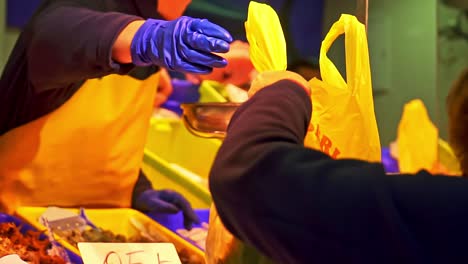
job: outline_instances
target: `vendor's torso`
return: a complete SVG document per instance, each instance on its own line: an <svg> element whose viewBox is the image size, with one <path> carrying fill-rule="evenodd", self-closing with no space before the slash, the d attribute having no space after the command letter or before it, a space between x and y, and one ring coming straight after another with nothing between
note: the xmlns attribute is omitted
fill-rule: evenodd
<svg viewBox="0 0 468 264"><path fill-rule="evenodd" d="M159 76L154 74L147 78L142 74L139 79L130 76L118 75L111 75L101 78L88 80L64 103L53 111L32 121L15 128L0 136L0 208L11 212L18 206L43 206L52 205L68 207L77 206L100 206L123 207L130 206L131 195L140 167L154 98Z"/></svg>

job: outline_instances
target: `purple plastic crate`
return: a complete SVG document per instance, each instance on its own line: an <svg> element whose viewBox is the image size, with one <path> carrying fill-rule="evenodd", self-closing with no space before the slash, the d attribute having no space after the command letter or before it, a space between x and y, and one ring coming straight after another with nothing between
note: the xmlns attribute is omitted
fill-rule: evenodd
<svg viewBox="0 0 468 264"><path fill-rule="evenodd" d="M176 230L184 228L183 223L183 215L180 211L180 213L174 214L164 214L148 213L147 215L154 220L168 229L174 232L176 232ZM194 209L195 212L199 218L201 223L206 222L204 223L208 223L209 219L209 209ZM199 224L195 224L197 225L193 225L193 227L200 227L203 225Z"/></svg>
<svg viewBox="0 0 468 264"><path fill-rule="evenodd" d="M199 85L197 84L192 83L186 80L173 79L172 78L171 83L173 87L173 91L169 97L167 98L170 100L177 101L183 103L189 103L196 102L199 100L200 96L199 89Z"/></svg>
<svg viewBox="0 0 468 264"><path fill-rule="evenodd" d="M387 173L397 173L399 172L399 168L398 161L391 156L389 148L382 148L382 163Z"/></svg>
<svg viewBox="0 0 468 264"><path fill-rule="evenodd" d="M180 106L181 103L193 103L198 101L200 97L199 89L199 85L190 82L185 80L173 79L171 82L173 87L173 91L166 102L161 105L161 107L172 111L176 113L180 116L184 112Z"/></svg>
<svg viewBox="0 0 468 264"><path fill-rule="evenodd" d="M168 229L172 231L192 244L200 248L199 246L177 233L177 229L184 229L183 222L183 213L171 214L166 214L146 213L149 217ZM209 223L209 209L194 209L195 212L199 218L200 224L193 225L193 228L202 227L202 223Z"/></svg>

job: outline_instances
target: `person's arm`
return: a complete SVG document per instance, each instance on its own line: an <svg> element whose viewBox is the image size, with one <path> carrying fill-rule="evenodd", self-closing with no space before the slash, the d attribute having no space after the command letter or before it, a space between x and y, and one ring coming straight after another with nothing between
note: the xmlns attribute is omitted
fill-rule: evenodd
<svg viewBox="0 0 468 264"><path fill-rule="evenodd" d="M34 18L30 28L30 45L27 51L29 77L34 87L38 92L50 89L60 88L66 85L82 80L104 76L113 73L123 73L128 71L134 66L130 64L123 65L131 62L128 58L131 35L137 28L142 18L136 16L113 12L100 12L77 6L58 3L45 9ZM114 54L115 60L111 59Z"/></svg>
<svg viewBox="0 0 468 264"><path fill-rule="evenodd" d="M424 172L411 176L386 176L382 165L355 160L334 160L320 152L302 146L311 115L311 102L305 90L295 82L283 80L261 90L240 107L232 119L225 139L218 153L210 173L210 189L220 217L228 230L243 241L252 245L278 263L408 263L447 263L455 259L467 261L465 246L468 242L468 180L460 178L432 176Z"/></svg>
<svg viewBox="0 0 468 264"><path fill-rule="evenodd" d="M115 42L112 47L112 58L116 61L123 64L128 63L132 63L131 48L131 44L134 37L140 27L144 24L145 20L136 20L127 25L119 34Z"/></svg>

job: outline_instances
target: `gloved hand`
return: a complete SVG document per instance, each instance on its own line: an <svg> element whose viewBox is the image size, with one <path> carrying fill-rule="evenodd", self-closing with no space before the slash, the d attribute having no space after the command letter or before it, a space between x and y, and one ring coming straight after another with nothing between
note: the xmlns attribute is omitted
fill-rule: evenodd
<svg viewBox="0 0 468 264"><path fill-rule="evenodd" d="M141 193L137 199L134 204L134 208L140 211L145 212L165 213L170 214L175 214L182 211L184 218L184 227L189 230L191 229L193 224L199 224L200 220L193 210L189 202L180 194L174 191L168 190L156 190L150 189Z"/></svg>
<svg viewBox="0 0 468 264"><path fill-rule="evenodd" d="M265 87L282 80L288 79L296 82L302 86L310 96L310 86L308 82L300 75L294 72L281 70L283 71L268 71L257 74L256 78L252 82L251 86L248 92L249 97L251 97L257 92Z"/></svg>
<svg viewBox="0 0 468 264"><path fill-rule="evenodd" d="M213 67L223 67L227 65L227 61L212 52L221 53L229 52L229 43L233 40L231 35L223 28L204 19L197 19L183 16L175 20L169 21L149 19L141 26L133 38L131 46L132 61L135 65L140 66L158 65L175 71L184 72L200 73L205 74L211 72Z"/></svg>

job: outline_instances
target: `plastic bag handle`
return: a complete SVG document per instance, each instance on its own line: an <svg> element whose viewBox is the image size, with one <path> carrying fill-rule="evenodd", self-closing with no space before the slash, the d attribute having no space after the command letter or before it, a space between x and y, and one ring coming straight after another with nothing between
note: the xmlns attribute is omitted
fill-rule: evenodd
<svg viewBox="0 0 468 264"><path fill-rule="evenodd" d="M353 73L349 70L356 67L349 67L350 65L358 63L356 54L353 50L349 50L350 43L355 43L354 47L363 44L358 42L361 41L355 36L365 36L366 33L364 25L358 21L356 17L348 14L343 14L338 21L334 23L322 43L320 51L320 58L319 62L321 71L327 71L326 73L322 72L323 81L332 85L338 88L347 89L346 82L343 77L334 64L328 57L327 54L331 46L340 35L345 34L345 44L346 68L347 76L353 76ZM353 81L348 78L348 82ZM356 31L352 35L352 31ZM350 86L354 88L354 85Z"/></svg>

